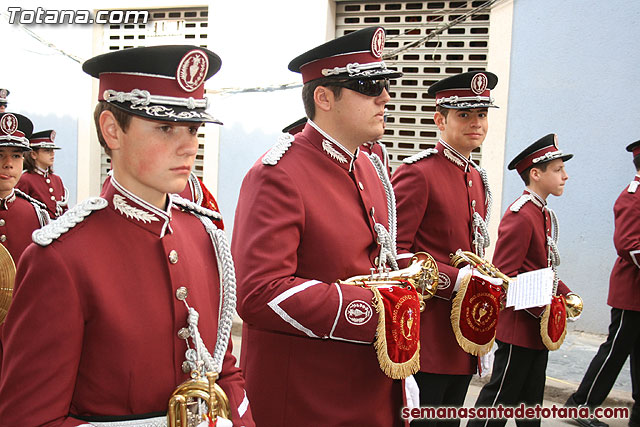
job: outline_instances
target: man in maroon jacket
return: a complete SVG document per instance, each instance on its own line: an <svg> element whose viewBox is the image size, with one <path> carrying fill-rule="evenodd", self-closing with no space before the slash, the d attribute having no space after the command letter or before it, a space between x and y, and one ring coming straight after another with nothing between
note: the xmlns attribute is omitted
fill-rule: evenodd
<svg viewBox="0 0 640 427"><path fill-rule="evenodd" d="M586 406L593 408L600 406L608 395L626 359L630 354L633 398L634 402L628 426L636 427L640 425L640 268L640 192L637 188L640 184L640 139L627 146L627 151L632 152L636 175L629 185L622 191L614 205L615 224L614 243L618 255L610 277L608 303L611 307L611 319L608 338L600 347L589 366L576 392L569 397L566 406ZM596 419L576 419L583 427L601 427L607 425Z"/></svg>
<svg viewBox="0 0 640 427"><path fill-rule="evenodd" d="M457 342L450 320L454 295L467 271L449 266L450 255L458 250L473 251L482 257L490 239L486 231L491 202L486 173L471 160L471 153L483 143L488 127L488 109L495 106L489 92L497 83L497 77L492 73L484 71L471 71L446 78L432 85L427 92L436 99L435 122L442 135L435 148L428 149L404 160L393 175L392 181L397 200L398 222L398 255L400 267L417 251L426 251L436 259L440 273L438 288L434 298L427 302L427 309L421 314L421 369L414 376L420 389L420 405L425 406L459 406L463 404L471 377L477 371L477 357L465 352ZM458 425L460 420L451 420L452 425Z"/></svg>
<svg viewBox="0 0 640 427"><path fill-rule="evenodd" d="M530 145L510 162L508 170L516 169L526 186L523 194L510 207L501 220L493 262L499 270L510 277L515 277L519 274L550 267L554 270L559 261L555 239L557 233L555 213L547 206L547 198L550 194L561 196L568 176L563 163L574 156L558 149L555 134L549 134ZM521 403L531 406L542 403L543 399L548 352L541 337L540 317L546 307L536 307L517 311L510 307L500 311L496 337L498 347L495 354L491 380L482 388L475 406L516 406ZM468 425L505 425L506 419L498 420L471 420ZM557 281L557 294L564 295L570 292L562 281ZM540 419L534 420L515 420L518 425L540 425Z"/></svg>
<svg viewBox="0 0 640 427"><path fill-rule="evenodd" d="M395 263L395 213L379 174L386 177L383 164L376 165L357 148L366 141L376 140L383 134L384 106L389 100L388 79L400 76L399 72L387 68L381 59L385 33L382 28L370 27L332 40L297 57L289 65L290 70L301 73L304 82L303 99L308 120L303 130L293 135L287 134L253 166L244 179L237 208L232 243L233 256L238 262L238 312L244 320L241 361L247 380L247 390L257 424L271 427L286 426L373 426L385 427L401 425L400 409L403 404L402 382L390 379L381 370L372 345L379 317L372 305L373 292L369 289L335 282L355 275L368 274L370 269Z"/></svg>
<svg viewBox="0 0 640 427"><path fill-rule="evenodd" d="M2 425L57 426L99 425L120 426L163 425L171 394L182 382L214 372L220 375L217 382L228 398L230 416L234 426L254 426L241 374L231 353L230 333L235 303L235 277L230 251L222 230L214 225L220 214L173 195L185 188L198 148L197 132L203 122L220 123L205 111L204 82L219 70L221 62L216 54L201 47L182 45L126 49L97 56L84 63L83 70L100 80L99 101L94 114L99 141L112 158L113 176L100 195L80 203L37 232L18 267L14 297L1 335L4 348L0 378L0 418ZM232 422L218 420L218 427Z"/></svg>

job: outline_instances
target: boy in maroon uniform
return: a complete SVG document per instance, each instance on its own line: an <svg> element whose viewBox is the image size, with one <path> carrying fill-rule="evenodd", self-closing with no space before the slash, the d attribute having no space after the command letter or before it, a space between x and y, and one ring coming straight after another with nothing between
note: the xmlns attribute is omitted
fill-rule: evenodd
<svg viewBox="0 0 640 427"><path fill-rule="evenodd" d="M197 132L203 122L220 123L205 111L204 81L220 70L220 57L205 48L178 45L126 49L97 56L84 63L83 70L100 80L99 101L94 114L99 141L112 160L113 176L100 195L78 204L48 226L38 231L17 270L15 298L8 313L2 336L4 351L0 381L0 418L4 425L28 425L69 426L88 425L131 426L164 425L169 400L176 387L190 378L213 372L220 374L217 383L228 396L229 416L235 426L254 426L244 387L244 381L231 353L230 333L235 303L235 273L224 232L214 225L221 215L174 195L185 188L198 148ZM231 422L218 419L218 427ZM38 395L36 405L30 398Z"/></svg>
<svg viewBox="0 0 640 427"><path fill-rule="evenodd" d="M0 113L0 242L8 250L16 265L24 250L32 242L31 235L33 231L45 225L49 222L46 206L20 191L15 189L22 172L24 154L30 151L28 139L33 127L31 121L23 115L11 113Z"/></svg>
<svg viewBox="0 0 640 427"><path fill-rule="evenodd" d="M393 174L392 181L397 200L398 220L398 257L401 268L417 251L426 251L436 259L440 273L437 293L427 304L427 309L421 314L421 369L414 376L420 389L420 406L459 406L463 404L471 377L477 370L477 357L465 352L457 341L450 321L454 297L468 271L449 266L450 256L458 250L472 251L482 257L489 242L486 226L490 212L491 198L486 173L471 158L472 151L480 147L484 140L488 129L488 108L496 107L489 92L497 85L498 77L488 71L471 71L443 79L430 86L428 94L437 99L434 120L440 131L440 140L435 147L405 159ZM458 425L460 420L440 420L442 424ZM438 420L428 420L434 425Z"/></svg>
<svg viewBox="0 0 640 427"><path fill-rule="evenodd" d="M493 263L504 274L514 278L521 273L552 267L554 271L559 262L555 239L558 231L555 213L547 205L547 199L550 194L561 196L568 176L563 163L572 158L572 154L564 153L558 148L555 134L549 134L530 145L510 162L508 170L516 169L526 186L523 194L510 207L504 215L500 223ZM517 311L511 306L500 311L496 336L497 345L491 379L482 389L476 402L476 406L516 406L521 403L531 407L542 403L543 399L548 352L541 336L541 316L546 307L535 307ZM469 426L492 425L505 425L506 419L496 420L471 420ZM557 295L566 295L571 291L562 281L557 281ZM518 425L540 425L540 420L517 420Z"/></svg>
<svg viewBox="0 0 640 427"><path fill-rule="evenodd" d="M32 150L26 155L24 164L25 170L18 183L17 188L48 206L47 207L50 217L57 218L67 210L68 200L68 191L59 176L53 173L53 167L55 156L55 150L60 149L54 142L56 133L53 129L34 133L30 139L30 146Z"/></svg>

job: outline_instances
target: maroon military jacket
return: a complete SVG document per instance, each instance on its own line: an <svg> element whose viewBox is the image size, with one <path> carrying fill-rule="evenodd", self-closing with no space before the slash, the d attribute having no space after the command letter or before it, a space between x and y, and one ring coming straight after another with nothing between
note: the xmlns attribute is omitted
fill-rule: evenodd
<svg viewBox="0 0 640 427"><path fill-rule="evenodd" d="M384 189L371 162L363 152L354 155L309 124L294 137L286 135L250 169L243 182L237 207L232 244L238 279L238 312L244 320L241 360L254 417L258 426L402 426L399 414L403 401L402 381L392 381L380 370L373 343L378 317L372 306L372 291L355 286L335 284L336 280L369 273L380 251L374 230L374 220L387 227L387 202Z"/></svg>
<svg viewBox="0 0 640 427"><path fill-rule="evenodd" d="M8 250L16 264L27 246L33 242L31 236L33 231L48 223L48 216L44 205L32 199L30 200L23 193L14 190L11 194L4 199L0 199L0 242Z"/></svg>
<svg viewBox="0 0 640 427"><path fill-rule="evenodd" d="M428 301L426 310L421 315L421 350L420 355L421 371L442 374L468 375L476 372L477 358L467 353L458 345L453 332L450 319L454 287L459 269L449 266L450 255L459 250L472 251L472 218L474 210L484 218L486 213L485 189L480 174L467 159L439 142L434 150L427 150L407 160L395 170L392 180L397 202L398 234L397 242L399 257L408 261L412 254L419 251L426 251L436 259L440 273L438 289L435 297Z"/></svg>
<svg viewBox="0 0 640 427"><path fill-rule="evenodd" d="M521 273L549 267L547 236L551 236L551 224L550 215L545 201L535 193L525 190L523 195L513 203L504 215L500 223L497 241L492 263L502 272L510 277L515 277ZM516 311L511 307L502 310L499 315L496 337L499 341L527 348L539 350L546 349L542 341L540 333L540 317L545 307L538 307ZM557 295L566 295L571 290L560 280L557 291Z"/></svg>
<svg viewBox="0 0 640 427"><path fill-rule="evenodd" d="M615 223L614 244L618 255L611 274L608 301L609 306L620 309L640 311L640 225L639 221L640 215L640 191L636 191L640 181L640 175L637 175L627 189L620 194L614 206Z"/></svg>
<svg viewBox="0 0 640 427"><path fill-rule="evenodd" d="M389 156L386 148L383 143L379 141L373 142L366 142L360 146L360 151L361 151L370 155L374 154L378 156L382 162L389 176L391 175L389 163Z"/></svg>
<svg viewBox="0 0 640 427"><path fill-rule="evenodd" d="M182 369L187 343L177 332L188 324L185 302L199 312L199 331L206 346L212 354L217 336L220 290L216 256L211 240L198 218L170 203L166 211L155 208L122 188L112 179L100 198L83 203L41 231L53 240L46 246L30 245L18 265L14 298L1 334L4 352L0 377L0 417L3 425L25 425L76 426L84 423L73 417L128 416L166 412L171 392L189 376ZM234 426L254 426L244 389L244 381L232 355L230 341L218 383L229 396ZM82 210L89 214L79 223L72 225ZM64 223L71 228L55 238ZM101 209L88 210L101 202Z"/></svg>
<svg viewBox="0 0 640 427"><path fill-rule="evenodd" d="M60 177L52 173L44 173L37 169L33 172L24 172L21 177L16 187L25 193L40 201L46 205L51 218L55 218L59 216L67 210L67 191Z"/></svg>

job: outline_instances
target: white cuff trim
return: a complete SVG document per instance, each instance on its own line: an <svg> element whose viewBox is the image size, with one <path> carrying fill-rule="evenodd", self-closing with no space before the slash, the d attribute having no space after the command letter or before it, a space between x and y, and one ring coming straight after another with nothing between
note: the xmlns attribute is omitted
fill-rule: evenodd
<svg viewBox="0 0 640 427"><path fill-rule="evenodd" d="M639 253L640 255L640 250L633 250L635 251L630 251L629 253L632 260L637 267L640 268L640 262L638 258Z"/></svg>
<svg viewBox="0 0 640 427"><path fill-rule="evenodd" d="M279 295L267 304L268 306L287 323L288 323L296 329L304 333L313 338L320 338L309 329L305 327L293 318L278 305L283 301L298 293L303 291L312 286L322 282L315 280L311 280L291 288Z"/></svg>
<svg viewBox="0 0 640 427"><path fill-rule="evenodd" d="M238 412L240 417L243 417L247 410L249 406L249 401L246 392L246 390L244 390L244 398L238 408Z"/></svg>

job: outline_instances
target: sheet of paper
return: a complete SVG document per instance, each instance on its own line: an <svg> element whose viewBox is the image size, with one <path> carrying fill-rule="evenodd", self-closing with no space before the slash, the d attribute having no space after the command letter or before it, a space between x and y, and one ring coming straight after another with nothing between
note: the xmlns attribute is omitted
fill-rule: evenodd
<svg viewBox="0 0 640 427"><path fill-rule="evenodd" d="M546 305L550 303L553 289L553 271L550 267L542 269L524 273L518 275L515 280L510 285L507 294L507 299L506 306L519 310L533 307Z"/></svg>

